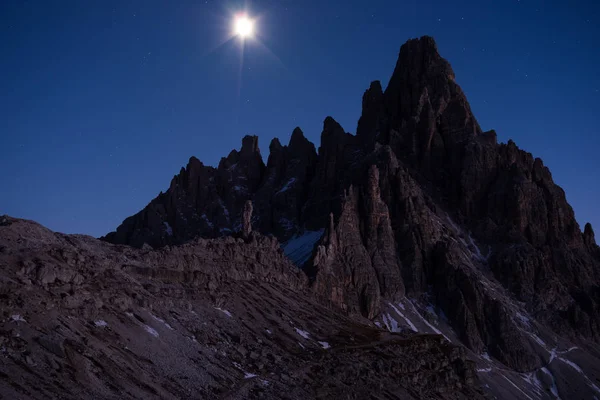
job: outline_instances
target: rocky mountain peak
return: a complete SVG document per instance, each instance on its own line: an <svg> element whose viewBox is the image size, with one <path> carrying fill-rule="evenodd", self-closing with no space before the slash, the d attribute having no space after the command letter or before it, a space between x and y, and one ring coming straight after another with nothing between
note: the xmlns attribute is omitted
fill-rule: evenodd
<svg viewBox="0 0 600 400"><path fill-rule="evenodd" d="M246 135L242 140L242 145L240 153L243 155L253 155L257 154L260 155L260 150L258 146L258 136L252 135Z"/></svg>
<svg viewBox="0 0 600 400"><path fill-rule="evenodd" d="M127 219L107 240L141 247L145 242L154 247L185 242L197 236L226 236L242 230L242 237L256 237L249 229L275 236L285 251L311 279L310 293L319 303L351 317L378 323L388 331L434 333L466 346L484 370L547 375L543 368L558 374L561 361L555 352L572 342L574 348L597 348L600 332L600 253L590 224L581 231L563 190L553 182L552 175L540 159L519 148L513 140L499 144L495 130L482 132L448 62L440 56L434 39L426 36L403 44L387 88L374 80L363 95L362 111L354 137L330 116L324 119L318 153L299 128L294 129L287 147L273 138L266 167L261 159L257 136L245 136L240 151L234 150L214 169L192 158L170 186L137 215ZM565 390L564 399L574 394ZM493 377L485 382L496 384Z"/></svg>
<svg viewBox="0 0 600 400"><path fill-rule="evenodd" d="M283 147L280 142L278 138L273 138L269 146L270 156L272 153L276 153L279 152L283 150Z"/></svg>
<svg viewBox="0 0 600 400"><path fill-rule="evenodd" d="M591 224L589 222L585 224L583 235L584 243L588 246L593 247L591 246L596 246L595 234Z"/></svg>

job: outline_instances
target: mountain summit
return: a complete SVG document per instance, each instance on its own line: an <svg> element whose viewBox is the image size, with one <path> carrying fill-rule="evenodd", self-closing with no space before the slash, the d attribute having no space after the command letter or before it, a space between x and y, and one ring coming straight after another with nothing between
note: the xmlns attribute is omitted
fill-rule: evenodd
<svg viewBox="0 0 600 400"><path fill-rule="evenodd" d="M518 148L514 142L498 143L495 131L482 131L448 61L441 57L434 39L426 36L402 44L396 65L386 89L375 80L364 93L356 135L349 134L330 115L324 119L319 150L296 127L287 146L274 138L265 166L255 136L244 136L240 150L232 150L214 169L193 157L172 180L168 190L99 241L53 234L24 221L9 219L0 228L0 257L13 266L14 277L44 287L61 284L42 304L48 307L84 287L87 294L104 290L104 280L123 286L124 293L107 291L101 301L112 313L122 309L133 317L130 322L149 327L152 306L178 323L168 339L180 353L184 351L176 336L186 325L186 340L201 341L201 360L210 359L205 383L165 355L146 355L143 346L130 351L153 358L141 368L148 373L136 391L156 397L182 396L183 375L210 397L251 398L317 398L357 396L380 398L592 398L600 395L600 252L590 223L581 231L565 195L541 160ZM222 304L234 305L241 315L240 326L218 320L205 307L209 302L231 317ZM251 368L254 373L245 372L245 378L260 376L266 382L216 384L217 377ZM179 368L175 384L150 384L152 373L169 370L171 363ZM54 333L40 345L77 360L76 350L57 348ZM27 256L18 251L25 237L45 244ZM75 301L94 319L99 308L92 297ZM192 327L197 306L208 319L208 327ZM81 362L91 370L109 364ZM80 275L66 273L73 266L81 268ZM310 343L309 325L319 340ZM269 362L285 373L269 371ZM303 339L295 345L295 333ZM101 335L94 346L104 343Z"/></svg>

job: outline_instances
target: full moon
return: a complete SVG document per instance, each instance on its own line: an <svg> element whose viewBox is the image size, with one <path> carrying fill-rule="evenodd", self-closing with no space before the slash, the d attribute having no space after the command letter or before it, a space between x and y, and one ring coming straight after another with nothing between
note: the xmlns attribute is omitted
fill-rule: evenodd
<svg viewBox="0 0 600 400"><path fill-rule="evenodd" d="M235 34L242 38L251 37L253 33L254 29L254 22L245 15L240 15L235 18L234 24L234 28Z"/></svg>

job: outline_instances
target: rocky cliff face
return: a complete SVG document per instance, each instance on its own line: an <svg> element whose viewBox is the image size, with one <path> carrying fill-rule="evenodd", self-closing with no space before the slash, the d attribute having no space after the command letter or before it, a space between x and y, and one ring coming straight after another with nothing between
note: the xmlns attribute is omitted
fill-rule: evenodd
<svg viewBox="0 0 600 400"><path fill-rule="evenodd" d="M513 141L499 145L495 132L481 130L447 60L442 58L432 37L409 40L401 48L396 66L386 89L376 80L363 95L363 109L355 135L348 134L331 116L325 119L318 153L297 127L287 147L274 139L266 167L258 152L257 137L245 137L240 152L234 151L215 168L207 167L195 158L173 180L169 189L103 239L110 242L140 247L145 243L155 247L184 243L196 237L227 236L241 229L243 204L252 199L254 206L253 226L262 234L273 234L288 249L303 253L296 258L310 280L310 295L320 303L358 319L365 318L391 331L413 331L442 334L450 341L464 345L481 366L479 374L497 397L530 397L545 394L566 397L600 395L596 356L583 354L599 354L600 326L600 251L589 223L582 233L563 192L541 160L518 148ZM532 383L525 387L510 381L520 392L506 394L506 371L516 371Z"/></svg>

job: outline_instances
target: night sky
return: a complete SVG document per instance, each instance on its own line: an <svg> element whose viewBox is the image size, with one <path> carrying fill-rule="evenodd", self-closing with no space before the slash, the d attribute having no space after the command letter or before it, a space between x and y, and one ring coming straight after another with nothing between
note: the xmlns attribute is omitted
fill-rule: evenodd
<svg viewBox="0 0 600 400"><path fill-rule="evenodd" d="M1 0L0 9L0 213L35 220L56 231L100 236L116 228L124 218L137 212L169 184L171 179L192 155L213 166L233 148L239 148L244 134L258 134L265 163L271 138L278 136L285 145L297 125L318 146L323 119L331 115L353 134L360 114L362 94L372 80L381 80L385 88L393 70L401 43L426 34L435 37L441 55L449 60L483 130L495 129L503 143L512 138L520 147L542 158L564 190L581 225L589 221L600 231L600 179L600 1L483 0L465 1L288 0L244 2L213 1L99 1L31 1ZM257 38L246 41L243 59L239 37L221 45L231 32L233 14L245 8L256 21Z"/></svg>

